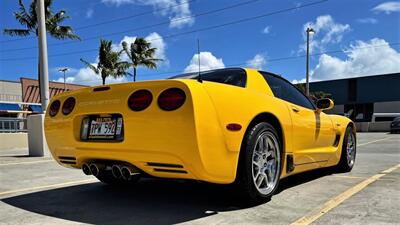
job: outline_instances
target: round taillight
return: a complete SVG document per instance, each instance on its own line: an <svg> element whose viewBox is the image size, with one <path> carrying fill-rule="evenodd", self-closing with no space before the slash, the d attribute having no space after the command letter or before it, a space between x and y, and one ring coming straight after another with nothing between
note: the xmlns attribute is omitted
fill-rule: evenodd
<svg viewBox="0 0 400 225"><path fill-rule="evenodd" d="M58 100L56 100L50 105L49 114L52 118L53 117L58 113L60 108L61 102Z"/></svg>
<svg viewBox="0 0 400 225"><path fill-rule="evenodd" d="M63 104L62 108L62 112L65 116L66 115L70 114L73 110L75 106L76 100L75 102L75 98L71 97L67 98Z"/></svg>
<svg viewBox="0 0 400 225"><path fill-rule="evenodd" d="M141 89L143 90L134 91L136 92L132 93L128 100L128 105L131 110L136 111L141 111L145 109L151 104L153 97L151 92L147 90Z"/></svg>
<svg viewBox="0 0 400 225"><path fill-rule="evenodd" d="M182 106L184 103L186 99L186 95L184 91L178 88L171 88L162 92L158 98L158 104L160 108L166 111L170 111L175 110Z"/></svg>

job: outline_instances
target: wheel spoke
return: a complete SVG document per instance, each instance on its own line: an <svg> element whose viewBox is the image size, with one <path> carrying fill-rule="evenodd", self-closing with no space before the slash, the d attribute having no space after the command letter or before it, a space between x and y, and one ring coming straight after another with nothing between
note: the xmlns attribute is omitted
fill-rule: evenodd
<svg viewBox="0 0 400 225"><path fill-rule="evenodd" d="M258 180L257 181L257 187L260 187L262 183L265 178L265 175L260 175Z"/></svg>
<svg viewBox="0 0 400 225"><path fill-rule="evenodd" d="M254 184L259 192L264 194L268 194L275 188L277 180L277 175L279 171L280 161L280 148L279 143L276 137L273 133L266 131L258 136L257 141L255 145L253 150L252 167L252 177Z"/></svg>

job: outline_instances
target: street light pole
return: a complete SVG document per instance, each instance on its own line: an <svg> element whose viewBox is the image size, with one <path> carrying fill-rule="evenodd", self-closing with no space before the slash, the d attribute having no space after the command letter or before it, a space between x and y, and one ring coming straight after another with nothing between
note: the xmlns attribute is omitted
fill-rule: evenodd
<svg viewBox="0 0 400 225"><path fill-rule="evenodd" d="M65 67L66 68L60 68L58 71L63 73L64 81L64 91L66 91L66 76L65 75L68 70L69 72L69 68Z"/></svg>
<svg viewBox="0 0 400 225"><path fill-rule="evenodd" d="M312 34L316 32L311 28L307 28L306 32L307 34L307 38L306 55L306 96L309 97L309 50L310 38L310 34Z"/></svg>
<svg viewBox="0 0 400 225"><path fill-rule="evenodd" d="M36 12L38 17L38 25L39 33L38 37L39 51L40 77L39 82L40 80L40 92L42 109L42 113L44 113L47 107L49 100L49 92L48 71L47 48L46 30L45 15L45 0L37 0L36 8Z"/></svg>

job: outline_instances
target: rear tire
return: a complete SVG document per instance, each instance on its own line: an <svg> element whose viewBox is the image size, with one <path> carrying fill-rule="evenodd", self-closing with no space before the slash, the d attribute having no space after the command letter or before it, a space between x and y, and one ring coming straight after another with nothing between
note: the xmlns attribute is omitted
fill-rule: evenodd
<svg viewBox="0 0 400 225"><path fill-rule="evenodd" d="M340 160L337 166L337 170L340 172L350 172L352 169L354 165L356 156L356 137L351 127L347 127L345 134L344 139L342 146L341 155Z"/></svg>
<svg viewBox="0 0 400 225"><path fill-rule="evenodd" d="M274 127L270 124L266 122L260 122L253 127L246 133L243 142L238 167L236 179L235 183L237 184L239 194L246 203L255 204L267 201L269 200L276 190L278 186L282 168L282 153L281 142Z"/></svg>

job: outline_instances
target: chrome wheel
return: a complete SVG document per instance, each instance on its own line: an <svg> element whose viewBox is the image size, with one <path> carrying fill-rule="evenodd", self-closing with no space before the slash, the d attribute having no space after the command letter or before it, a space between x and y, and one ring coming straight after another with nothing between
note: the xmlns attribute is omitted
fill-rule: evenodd
<svg viewBox="0 0 400 225"><path fill-rule="evenodd" d="M354 134L353 132L349 132L347 140L346 153L347 151L347 162L350 167L354 164L355 158L356 146Z"/></svg>
<svg viewBox="0 0 400 225"><path fill-rule="evenodd" d="M277 183L279 178L280 164L281 163L279 142L277 140L274 134L268 131L267 131L260 134L257 139L256 144L253 150L252 161L252 175L255 186L260 193L266 195L270 194L274 189Z"/></svg>

